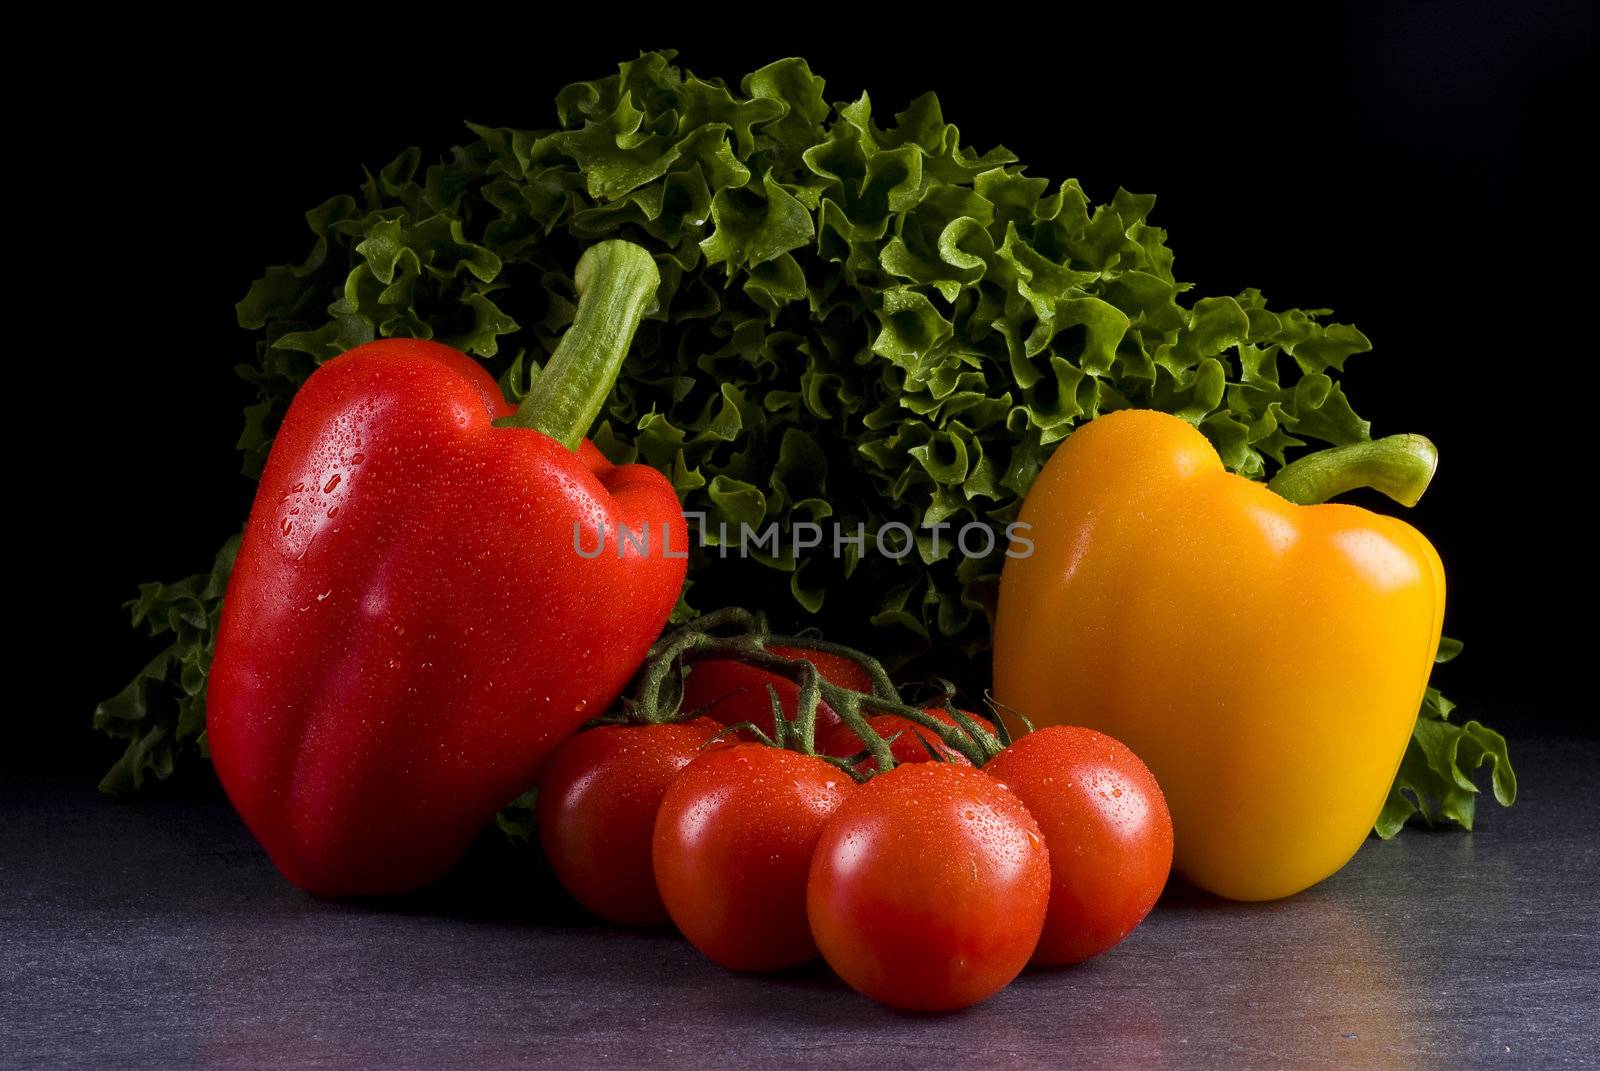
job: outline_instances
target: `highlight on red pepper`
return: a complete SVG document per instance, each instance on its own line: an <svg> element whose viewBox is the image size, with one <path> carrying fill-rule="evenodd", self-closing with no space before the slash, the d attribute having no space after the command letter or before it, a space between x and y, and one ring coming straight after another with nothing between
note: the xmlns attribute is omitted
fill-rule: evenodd
<svg viewBox="0 0 1600 1071"><path fill-rule="evenodd" d="M660 286L657 267L643 248L615 239L590 247L577 265L577 316L520 407L508 405L493 379L470 357L437 342L395 338L360 345L320 366L295 396L272 447L227 590L207 696L209 749L230 800L286 878L310 892L330 896L395 893L440 877L499 808L533 784L553 747L613 701L660 633L684 583L687 534L675 493L665 476L641 464L612 466L585 436ZM604 539L608 552L588 557L574 552Z"/></svg>

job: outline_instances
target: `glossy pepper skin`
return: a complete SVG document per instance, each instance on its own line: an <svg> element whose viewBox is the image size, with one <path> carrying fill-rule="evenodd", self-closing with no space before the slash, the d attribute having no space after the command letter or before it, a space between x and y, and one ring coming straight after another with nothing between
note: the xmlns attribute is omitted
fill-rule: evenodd
<svg viewBox="0 0 1600 1071"><path fill-rule="evenodd" d="M1336 872L1357 851L1379 813L1405 749L1440 638L1445 590L1440 558L1426 539L1404 522L1345 504L1296 505L1259 483L1228 473L1206 438L1183 420L1161 413L1129 409L1101 417L1070 435L1041 471L1021 511L1034 552L1005 563L996 624L995 685L998 700L1040 725L1077 724L1100 730L1126 743L1153 770L1172 809L1176 870L1190 881L1225 897L1254 901L1293 894Z"/></svg>
<svg viewBox="0 0 1600 1071"><path fill-rule="evenodd" d="M675 494L664 476L642 465L613 466L586 440L575 450L541 431L493 423L514 414L491 377L471 358L438 343L393 338L357 347L319 367L294 398L271 450L226 593L207 699L208 743L219 776L238 812L287 878L307 891L331 897L411 890L443 874L497 809L534 784L544 759L578 725L603 712L638 666L678 598L683 579L683 555L688 537ZM605 552L586 558L574 551L575 522L587 551L605 530ZM646 553L616 537L623 526L650 534ZM645 256L637 292L653 294L654 268ZM624 353L636 320L606 345Z"/></svg>

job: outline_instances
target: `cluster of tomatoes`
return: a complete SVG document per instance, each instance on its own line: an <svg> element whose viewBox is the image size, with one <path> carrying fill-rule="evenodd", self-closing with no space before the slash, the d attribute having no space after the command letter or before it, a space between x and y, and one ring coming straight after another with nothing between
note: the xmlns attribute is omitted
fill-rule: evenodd
<svg viewBox="0 0 1600 1071"><path fill-rule="evenodd" d="M538 834L556 875L575 899L602 919L634 927L672 923L708 958L735 971L777 971L822 957L852 988L892 1006L925 1011L961 1008L996 994L1027 966L1078 963L1119 943L1150 911L1167 879L1172 857L1172 826L1163 795L1147 768L1121 743L1091 730L1057 727L1026 734L977 768L966 755L905 717L879 713L866 722L887 743L895 765L885 771L826 702L815 706L812 754L729 734L730 725L776 723L776 710L794 711L799 689L790 679L737 659L696 662L683 684L682 708L701 713L691 721L600 726L578 734L554 755L539 788ZM857 662L828 652L771 647L772 655L807 659L830 684L868 694L873 683ZM957 725L946 708L928 708L939 723Z"/></svg>

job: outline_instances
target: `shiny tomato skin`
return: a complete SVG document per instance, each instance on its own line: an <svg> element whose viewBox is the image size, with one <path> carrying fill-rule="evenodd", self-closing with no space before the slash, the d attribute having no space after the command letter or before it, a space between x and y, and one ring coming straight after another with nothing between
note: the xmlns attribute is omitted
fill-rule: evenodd
<svg viewBox="0 0 1600 1071"><path fill-rule="evenodd" d="M696 948L720 965L737 971L774 971L806 963L818 956L806 918L806 888L812 854L825 823L856 786L848 775L817 758L753 743L737 743L710 748L689 764L669 786L656 820L653 849L655 881L672 920Z"/></svg>
<svg viewBox="0 0 1600 1071"><path fill-rule="evenodd" d="M713 659L693 663L685 680L682 710L697 711L725 726L749 721L770 734L773 725L768 685L775 689L786 716L795 717L800 689L789 677L732 659ZM773 646L770 652L785 658L802 658L811 662L826 681L854 690L871 692L873 682L859 664L848 658L823 651ZM819 702L813 737L822 753L836 754L819 744L843 723L826 702ZM851 755L855 749L837 754Z"/></svg>
<svg viewBox="0 0 1600 1071"><path fill-rule="evenodd" d="M929 731L905 718L891 714L877 714L867 718L868 725L886 740L899 734L891 743L890 750L896 764L933 761L918 734L938 751L942 760L962 765L971 765L970 760L938 739ZM848 726L841 722L824 737L817 739L817 749L831 755L848 756L864 750L865 746ZM927 707L923 711L946 725L956 725L955 720L941 707ZM857 764L857 769L867 772L876 770L876 761L869 757ZM987 718L964 711L983 727L993 732L994 726Z"/></svg>
<svg viewBox="0 0 1600 1071"><path fill-rule="evenodd" d="M1114 738L1087 728L1056 726L1040 729L1017 740L983 767L986 773L1005 784L1023 801L1038 823L1050 850L1052 885L1045 927L1032 962L1042 966L1078 963L1117 945L1148 915L1166 883L1173 861L1173 826L1165 798L1153 775L1133 752Z"/></svg>
<svg viewBox="0 0 1600 1071"><path fill-rule="evenodd" d="M706 718L686 723L632 726L601 726L579 733L556 750L540 782L535 818L543 850L562 885L586 909L609 922L642 927L662 925L669 918L655 887L650 848L656 813L669 784L721 726Z"/></svg>
<svg viewBox="0 0 1600 1071"><path fill-rule="evenodd" d="M867 996L899 1008L923 1011L955 1010L987 999L1010 982L1028 964L1043 926L1050 887L1049 854L1036 823L1018 798L997 781L973 767L931 762L899 766L860 785L825 827L812 861L806 900L812 933L826 961L843 980Z"/></svg>

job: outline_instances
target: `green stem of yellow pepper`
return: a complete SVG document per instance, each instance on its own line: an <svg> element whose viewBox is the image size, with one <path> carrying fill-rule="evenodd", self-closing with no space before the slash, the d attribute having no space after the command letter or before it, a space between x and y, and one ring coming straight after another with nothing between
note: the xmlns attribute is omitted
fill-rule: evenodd
<svg viewBox="0 0 1600 1071"><path fill-rule="evenodd" d="M1415 434L1399 434L1376 440L1329 448L1306 455L1284 467L1269 482L1268 487L1292 503L1306 505L1324 502L1344 492L1361 487L1369 487L1408 507L1417 504L1430 483L1438 463L1437 449L1426 437Z"/></svg>

